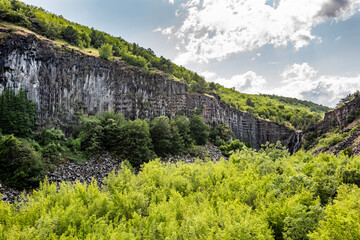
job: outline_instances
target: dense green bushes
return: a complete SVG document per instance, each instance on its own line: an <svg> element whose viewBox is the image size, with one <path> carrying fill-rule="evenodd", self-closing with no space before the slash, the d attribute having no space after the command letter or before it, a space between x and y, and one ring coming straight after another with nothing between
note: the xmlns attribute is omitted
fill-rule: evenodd
<svg viewBox="0 0 360 240"><path fill-rule="evenodd" d="M113 50L111 45L109 44L103 44L99 49L99 56L104 59L106 60L110 60L113 55Z"/></svg>
<svg viewBox="0 0 360 240"><path fill-rule="evenodd" d="M128 121L125 120L123 114L115 113L105 112L98 116L82 117L80 122L80 126L78 130L80 133L79 135L80 149L87 154L97 154L106 151L110 152L115 155L124 159L128 159L134 167L139 167L141 163L146 162L155 157L149 131L149 126L147 122L142 120Z"/></svg>
<svg viewBox="0 0 360 240"><path fill-rule="evenodd" d="M55 184L43 183L40 191L34 193L27 201L13 205L0 201L0 239L7 239L50 239L67 238L90 239L106 238L137 239L325 239L357 239L359 234L360 200L360 191L357 185L345 184L342 179L344 169L360 169L360 157L349 158L343 155L337 157L321 154L317 156L302 152L289 156L288 152L269 145L265 151L257 152L245 148L231 156L229 161L223 160L215 163L199 161L193 164L179 163L175 164L163 163L157 160L145 164L139 173L135 174L125 167L117 173L110 174L102 191L95 184L88 185L78 183L74 184L62 183L58 191Z"/></svg>
<svg viewBox="0 0 360 240"><path fill-rule="evenodd" d="M335 200L333 204L328 205L325 211L325 217L319 222L319 226L314 232L309 234L310 239L342 239L360 239L360 207L359 203L360 199L360 190L358 187L348 186L341 186L339 189L338 196Z"/></svg>
<svg viewBox="0 0 360 240"><path fill-rule="evenodd" d="M222 145L221 145L219 149L220 149L223 155L228 157L234 152L237 150L241 150L240 151L245 147L245 144L237 139L230 142L231 143L226 143Z"/></svg>
<svg viewBox="0 0 360 240"><path fill-rule="evenodd" d="M4 136L0 135L0 180L9 186L21 190L36 187L43 178L48 170L52 169L58 165L64 159L63 152L69 152L72 147L72 143L67 141L64 135L60 130L48 129L43 129L39 132L33 133L33 129L35 125L36 115L36 104L32 101L27 99L26 92L20 89L17 95L13 89L5 89L0 96L0 131ZM68 160L76 153L73 149L73 153L68 154Z"/></svg>
<svg viewBox="0 0 360 240"><path fill-rule="evenodd" d="M226 125L221 124L216 126L212 131L204 122L201 116L194 114L190 119L184 116L177 116L170 120L167 116L161 116L154 119L149 123L143 120L126 121L123 115L118 113L105 112L97 116L82 117L78 128L80 147L81 151L90 154L97 154L103 151L107 151L123 159L128 159L131 164L137 168L143 163L148 161L156 157L164 157L170 155L180 155L186 152L190 153L194 151L194 145L202 145L208 142L210 132L214 134L224 130L223 134L213 139L220 143L226 143L232 134Z"/></svg>
<svg viewBox="0 0 360 240"><path fill-rule="evenodd" d="M174 155L182 154L185 148L184 141L180 135L177 125L177 121L170 121L168 117L164 116L159 116L161 117L156 118L151 122L150 127L150 131L152 140L154 147L155 152L158 156L163 157L170 153Z"/></svg>
<svg viewBox="0 0 360 240"><path fill-rule="evenodd" d="M66 139L64 135L60 130L50 129L44 129L39 132L36 132L27 138L18 138L11 135L0 135L0 182L4 183L8 186L20 190L37 187L40 181L42 181L47 172L54 169L63 162L68 161L72 161L74 162L83 160L83 153L77 151L78 149L77 142L71 138Z"/></svg>
<svg viewBox="0 0 360 240"><path fill-rule="evenodd" d="M39 182L42 181L45 175L45 167L43 162L41 158L41 154L37 152L31 147L29 143L23 140L15 138L14 136L10 135L11 136L0 137L0 180L4 182L7 186L19 189L21 190L24 189L34 188L38 186Z"/></svg>

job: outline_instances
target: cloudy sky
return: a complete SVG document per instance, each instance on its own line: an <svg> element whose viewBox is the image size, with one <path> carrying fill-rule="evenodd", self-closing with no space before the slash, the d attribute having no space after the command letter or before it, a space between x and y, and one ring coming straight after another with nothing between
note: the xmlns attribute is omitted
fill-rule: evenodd
<svg viewBox="0 0 360 240"><path fill-rule="evenodd" d="M250 93L266 93L299 98L334 107L339 99L360 89L360 0L120 0L22 0L27 3L38 6L71 20L121 37L130 42L135 42L144 47L153 49L158 56L163 56L200 74L208 81L216 82L228 87L234 87L241 92Z"/></svg>

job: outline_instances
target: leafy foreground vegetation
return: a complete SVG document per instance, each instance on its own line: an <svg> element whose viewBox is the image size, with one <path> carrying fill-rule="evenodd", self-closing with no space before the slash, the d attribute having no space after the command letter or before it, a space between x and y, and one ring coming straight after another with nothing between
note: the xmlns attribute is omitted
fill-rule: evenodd
<svg viewBox="0 0 360 240"><path fill-rule="evenodd" d="M24 201L13 204L0 201L0 239L7 239L360 239L360 188L360 157L332 156L326 154L317 156L302 152L289 156L287 151L275 146L270 146L258 152L245 148L231 156L229 161L207 162L199 161L193 164L165 164L157 160L144 164L140 172L135 174L125 166L117 173L112 172L100 191L95 181L89 185L79 183L73 184L61 183L58 191L55 184L43 183L40 188Z"/></svg>
<svg viewBox="0 0 360 240"><path fill-rule="evenodd" d="M94 53L98 51L100 57L107 60L111 60L113 56L117 59L121 59L133 66L141 67L145 72L152 73L162 72L168 75L172 78L189 83L189 92L199 94L210 94L215 93L219 95L221 100L230 106L242 111L246 111L252 113L256 116L265 119L271 120L297 129L306 130L321 118L324 112L330 109L329 108L305 101L289 98L267 95L255 95L243 94L231 89L227 89L218 84L208 83L199 75L173 63L170 60L163 57L157 57L151 49L145 49L134 43L129 43L119 37L114 37L106 33L93 29L68 21L62 17L48 12L41 8L34 7L15 0L0 0L0 20L22 26L50 39L62 42L66 42L71 45Z"/></svg>

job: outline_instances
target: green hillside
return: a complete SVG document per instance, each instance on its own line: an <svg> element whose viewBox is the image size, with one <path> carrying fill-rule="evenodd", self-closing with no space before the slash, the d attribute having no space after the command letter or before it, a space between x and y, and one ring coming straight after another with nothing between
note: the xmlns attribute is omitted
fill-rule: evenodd
<svg viewBox="0 0 360 240"><path fill-rule="evenodd" d="M231 106L241 111L244 111L252 113L256 116L263 119L268 119L287 126L289 127L306 131L318 121L322 118L324 113L331 109L308 101L304 101L292 98L289 98L271 95L254 95L241 93L235 90L225 88L218 84L216 84L215 92L219 95L221 100Z"/></svg>
<svg viewBox="0 0 360 240"><path fill-rule="evenodd" d="M121 59L132 65L140 67L145 71L156 72L161 71L175 79L183 81L190 85L190 92L199 94L214 93L218 94L223 102L239 110L252 113L258 117L284 124L290 127L298 129L306 130L317 121L320 120L324 112L330 109L307 101L270 95L251 95L238 92L213 83L206 83L204 79L196 73L175 64L163 57L157 57L151 49L145 49L139 46L135 43L129 43L120 37L115 37L103 32L75 23L69 21L60 16L50 13L41 8L30 6L16 0L0 0L0 20L4 22L9 22L26 28L48 38L61 43L67 43L86 52L109 60L113 59Z"/></svg>

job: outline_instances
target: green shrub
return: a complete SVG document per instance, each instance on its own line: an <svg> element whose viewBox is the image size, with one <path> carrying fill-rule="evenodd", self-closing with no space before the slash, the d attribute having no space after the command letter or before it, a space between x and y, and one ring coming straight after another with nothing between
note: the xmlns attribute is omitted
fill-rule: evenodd
<svg viewBox="0 0 360 240"><path fill-rule="evenodd" d="M65 147L66 141L66 139L64 133L59 129L51 129L43 128L41 131L37 132L33 135L34 140L35 140L43 147L53 143L62 147Z"/></svg>
<svg viewBox="0 0 360 240"><path fill-rule="evenodd" d="M55 166L59 165L61 161L62 155L59 150L60 146L54 143L49 143L49 144L45 146L41 152L42 154L42 156L45 162L46 163L50 165Z"/></svg>
<svg viewBox="0 0 360 240"><path fill-rule="evenodd" d="M321 144L323 148L327 150L332 146L333 146L339 143L344 140L344 138L348 135L341 135L338 133L331 133L333 134L328 134L325 138L321 139L320 139L319 143Z"/></svg>
<svg viewBox="0 0 360 240"><path fill-rule="evenodd" d="M190 147L194 144L194 140L191 136L190 123L190 119L183 115L178 115L171 119L170 123L176 125L177 128L180 136L183 142L185 148L189 148Z"/></svg>
<svg viewBox="0 0 360 240"><path fill-rule="evenodd" d="M79 46L80 42L80 34L75 28L70 25L63 29L62 33L64 40L65 40L70 43L76 46Z"/></svg>
<svg viewBox="0 0 360 240"><path fill-rule="evenodd" d="M139 168L141 164L148 162L150 160L155 158L155 154L153 151L153 147L150 135L149 126L147 122L143 120L138 119L134 121L129 121L125 124L124 129L124 133L123 138L119 141L119 145L117 151L123 159L127 159L131 164L134 168Z"/></svg>
<svg viewBox="0 0 360 240"><path fill-rule="evenodd" d="M210 131L209 138L210 140L214 145L219 147L220 146L225 144L232 138L234 138L234 134L230 129L228 125L222 123L217 125L212 129Z"/></svg>
<svg viewBox="0 0 360 240"><path fill-rule="evenodd" d="M37 187L40 181L44 179L45 173L45 167L41 159L41 155L31 148L29 144L25 141L18 139L11 135L0 140L0 180L8 186L21 190L26 189L33 188Z"/></svg>
<svg viewBox="0 0 360 240"><path fill-rule="evenodd" d="M102 133L103 129L98 118L94 116L88 117L86 117L82 116L80 122L79 126L80 132L79 136L80 142L80 148L81 150L86 152L89 154L95 154L99 153L104 150L103 149L102 139L103 137Z"/></svg>
<svg viewBox="0 0 360 240"><path fill-rule="evenodd" d="M195 114L191 117L190 122L190 127L191 135L197 145L204 145L208 140L210 129L208 125L206 125L202 117L198 115Z"/></svg>
<svg viewBox="0 0 360 240"><path fill-rule="evenodd" d="M152 142L154 146L154 150L157 155L163 157L170 153L171 153L172 148L172 134L171 130L170 121L168 117L164 116L160 116L151 121L150 126L150 131Z"/></svg>
<svg viewBox="0 0 360 240"><path fill-rule="evenodd" d="M112 58L113 54L112 45L108 44L103 44L99 49L99 56L104 59L106 60L110 60Z"/></svg>
<svg viewBox="0 0 360 240"><path fill-rule="evenodd" d="M360 210L359 206L360 196L360 191L358 187L354 187L342 186L339 190L338 196L334 202L335 203L328 206L325 211L325 215L324 219L320 221L319 226L314 232L309 234L309 239L336 239L347 240L360 239Z"/></svg>
<svg viewBox="0 0 360 240"><path fill-rule="evenodd" d="M348 147L346 147L343 151L343 152L346 156L351 157L353 155L353 151L352 148Z"/></svg>
<svg viewBox="0 0 360 240"><path fill-rule="evenodd" d="M340 178L343 183L350 184L356 184L359 188L360 186L360 169L356 168L342 168L340 171Z"/></svg>
<svg viewBox="0 0 360 240"><path fill-rule="evenodd" d="M160 116L151 121L150 127L150 132L155 153L160 157L164 157L169 154L177 155L182 153L185 147L184 142L179 132L177 125L174 121L170 122L169 118L165 116Z"/></svg>
<svg viewBox="0 0 360 240"><path fill-rule="evenodd" d="M237 139L234 140L227 144L221 145L219 149L220 149L223 155L228 157L234 152L237 150L241 151L245 146L245 144L239 140Z"/></svg>

